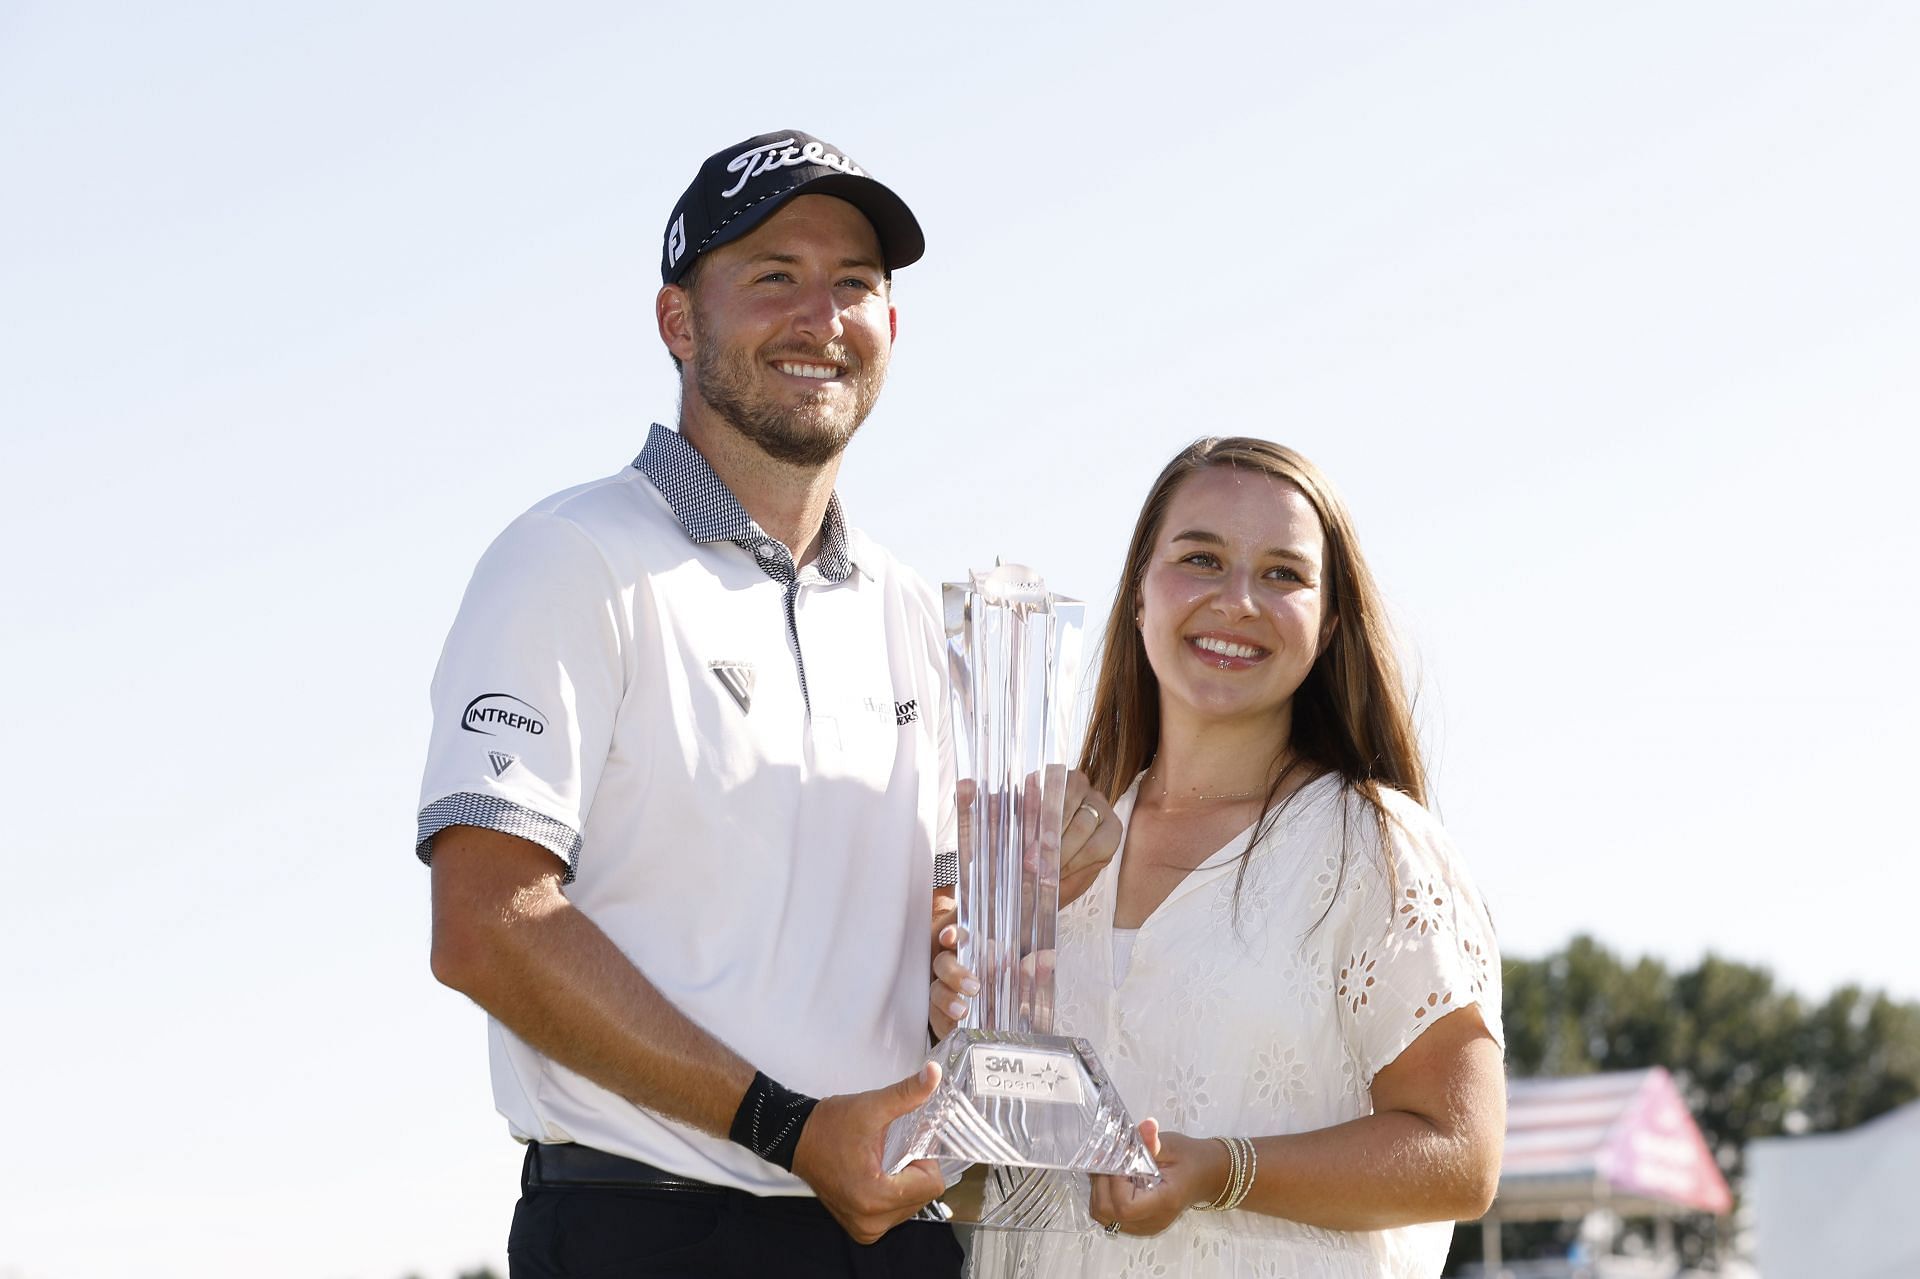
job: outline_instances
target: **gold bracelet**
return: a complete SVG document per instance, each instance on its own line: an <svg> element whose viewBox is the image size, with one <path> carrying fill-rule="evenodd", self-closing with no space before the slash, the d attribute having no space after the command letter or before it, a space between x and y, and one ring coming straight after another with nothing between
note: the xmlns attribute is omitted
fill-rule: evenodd
<svg viewBox="0 0 1920 1279"><path fill-rule="evenodd" d="M1240 1188L1240 1183L1243 1173L1243 1154L1233 1138L1215 1137L1227 1150L1229 1161L1228 1177L1220 1192L1211 1203L1195 1206L1198 1211L1225 1211L1234 1200L1234 1195Z"/></svg>
<svg viewBox="0 0 1920 1279"><path fill-rule="evenodd" d="M1251 1139L1237 1137L1232 1139L1239 1147L1242 1156L1240 1163L1244 1175L1238 1185L1236 1192L1220 1211L1227 1211L1237 1208L1245 1199L1252 1188L1257 1172L1257 1151Z"/></svg>
<svg viewBox="0 0 1920 1279"><path fill-rule="evenodd" d="M1240 1138L1227 1138L1235 1149L1234 1168L1234 1176L1230 1194L1219 1210L1223 1212L1229 1211L1237 1205L1244 1196L1246 1168L1245 1149Z"/></svg>

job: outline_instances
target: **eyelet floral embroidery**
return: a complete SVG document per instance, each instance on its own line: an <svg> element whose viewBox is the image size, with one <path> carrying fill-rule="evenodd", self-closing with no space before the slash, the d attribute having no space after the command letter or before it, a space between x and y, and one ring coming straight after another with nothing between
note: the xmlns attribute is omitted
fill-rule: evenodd
<svg viewBox="0 0 1920 1279"><path fill-rule="evenodd" d="M1224 1259L1227 1254L1228 1237L1222 1232L1212 1230L1196 1229L1190 1250L1191 1259L1198 1262L1207 1262Z"/></svg>
<svg viewBox="0 0 1920 1279"><path fill-rule="evenodd" d="M1348 1002L1350 1012L1356 1013L1363 1007L1368 1005L1370 992L1376 981L1373 971L1379 961L1364 950L1339 971L1337 995Z"/></svg>
<svg viewBox="0 0 1920 1279"><path fill-rule="evenodd" d="M1223 929L1233 929L1242 936L1258 933L1258 922L1266 917L1274 907L1275 889L1271 858L1256 854L1247 864L1243 880L1235 866L1219 872L1220 883L1213 895L1210 906L1215 925Z"/></svg>
<svg viewBox="0 0 1920 1279"><path fill-rule="evenodd" d="M1161 1110L1167 1116L1170 1127L1187 1131L1212 1103L1209 1087L1209 1077L1191 1063L1184 1063L1175 1067L1168 1082Z"/></svg>
<svg viewBox="0 0 1920 1279"><path fill-rule="evenodd" d="M1314 902L1314 912L1316 916L1325 910L1334 897L1336 890L1341 886L1342 876L1340 859L1337 854L1329 853L1324 857L1321 870L1314 876L1317 892Z"/></svg>
<svg viewBox="0 0 1920 1279"><path fill-rule="evenodd" d="M1224 957L1216 957L1196 965L1179 991L1176 1002L1176 1014L1184 1026L1206 1021L1218 1015L1231 969L1230 961Z"/></svg>
<svg viewBox="0 0 1920 1279"><path fill-rule="evenodd" d="M1076 942L1086 940L1098 930L1097 917L1092 901L1094 894L1089 892L1060 914L1057 927L1063 944L1070 939Z"/></svg>
<svg viewBox="0 0 1920 1279"><path fill-rule="evenodd" d="M1299 968L1288 970L1297 977L1292 986L1300 1012L1310 1017L1327 1005L1326 995L1331 992L1334 984L1324 979L1331 961L1324 949L1315 947L1301 950Z"/></svg>
<svg viewBox="0 0 1920 1279"><path fill-rule="evenodd" d="M1132 1064L1140 1059L1134 1035L1124 1024L1119 1029L1115 1042L1111 1045L1111 1050L1117 1061Z"/></svg>
<svg viewBox="0 0 1920 1279"><path fill-rule="evenodd" d="M1087 1020L1084 1008L1078 998L1061 1001L1057 999L1055 1011L1056 1032L1068 1035L1085 1036L1088 1032Z"/></svg>
<svg viewBox="0 0 1920 1279"><path fill-rule="evenodd" d="M1438 992L1430 992L1423 1004L1416 1005L1413 1016L1417 1019L1425 1018L1430 1010L1435 1010L1441 1015L1451 1010L1453 995L1450 991L1443 995Z"/></svg>
<svg viewBox="0 0 1920 1279"><path fill-rule="evenodd" d="M1307 1064L1294 1046L1272 1043L1258 1053L1250 1078L1255 1103L1281 1115L1288 1112L1305 1093L1308 1086Z"/></svg>
<svg viewBox="0 0 1920 1279"><path fill-rule="evenodd" d="M1484 993L1488 986L1490 961L1486 948L1477 940L1470 938L1461 938L1461 948L1467 966L1470 993L1475 996Z"/></svg>
<svg viewBox="0 0 1920 1279"><path fill-rule="evenodd" d="M1440 928L1446 903L1444 895L1430 878L1420 878L1406 883L1402 892L1402 901L1397 912L1405 929L1423 936Z"/></svg>
<svg viewBox="0 0 1920 1279"><path fill-rule="evenodd" d="M1370 1079L1364 1078L1360 1065L1351 1058L1345 1058L1341 1063L1341 1080L1340 1084L1342 1095L1359 1099L1367 1098L1370 1093Z"/></svg>
<svg viewBox="0 0 1920 1279"><path fill-rule="evenodd" d="M1130 1258L1121 1272L1122 1279L1159 1279L1169 1274L1169 1267L1158 1259L1156 1249L1149 1245Z"/></svg>

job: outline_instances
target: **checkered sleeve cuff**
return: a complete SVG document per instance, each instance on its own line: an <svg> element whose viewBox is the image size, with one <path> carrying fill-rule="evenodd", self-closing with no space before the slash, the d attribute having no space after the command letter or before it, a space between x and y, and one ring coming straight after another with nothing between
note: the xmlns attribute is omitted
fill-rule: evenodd
<svg viewBox="0 0 1920 1279"><path fill-rule="evenodd" d="M958 858L957 851L948 851L936 854L934 862L934 884L936 888L953 886L957 884L958 876Z"/></svg>
<svg viewBox="0 0 1920 1279"><path fill-rule="evenodd" d="M495 795L461 792L436 800L419 812L415 853L422 862L431 865L432 840L441 830L455 825L479 827L522 838L541 846L564 860L568 866L562 883L574 881L582 844L581 836L565 823Z"/></svg>

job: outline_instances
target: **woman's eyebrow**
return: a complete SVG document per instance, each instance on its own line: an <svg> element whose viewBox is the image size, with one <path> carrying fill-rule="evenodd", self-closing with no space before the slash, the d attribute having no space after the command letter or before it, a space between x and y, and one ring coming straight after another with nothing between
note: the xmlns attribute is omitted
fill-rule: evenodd
<svg viewBox="0 0 1920 1279"><path fill-rule="evenodd" d="M1203 529L1187 529L1171 535L1170 542L1198 542L1206 545L1225 546L1225 539L1219 535ZM1267 548L1264 554L1270 557L1285 559L1308 565L1317 563L1312 557L1296 549L1276 546Z"/></svg>

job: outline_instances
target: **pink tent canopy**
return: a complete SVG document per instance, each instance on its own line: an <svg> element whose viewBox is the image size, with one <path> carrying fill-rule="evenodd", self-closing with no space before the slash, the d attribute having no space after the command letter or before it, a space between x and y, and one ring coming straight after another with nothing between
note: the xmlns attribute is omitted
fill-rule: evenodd
<svg viewBox="0 0 1920 1279"><path fill-rule="evenodd" d="M1726 1214L1732 1205L1730 1189L1669 1073L1660 1067L1643 1070L1554 1079L1517 1079L1510 1082L1507 1134L1498 1195L1489 1216L1508 1221L1575 1218L1600 1207L1620 1215L1665 1217L1687 1213Z"/></svg>

